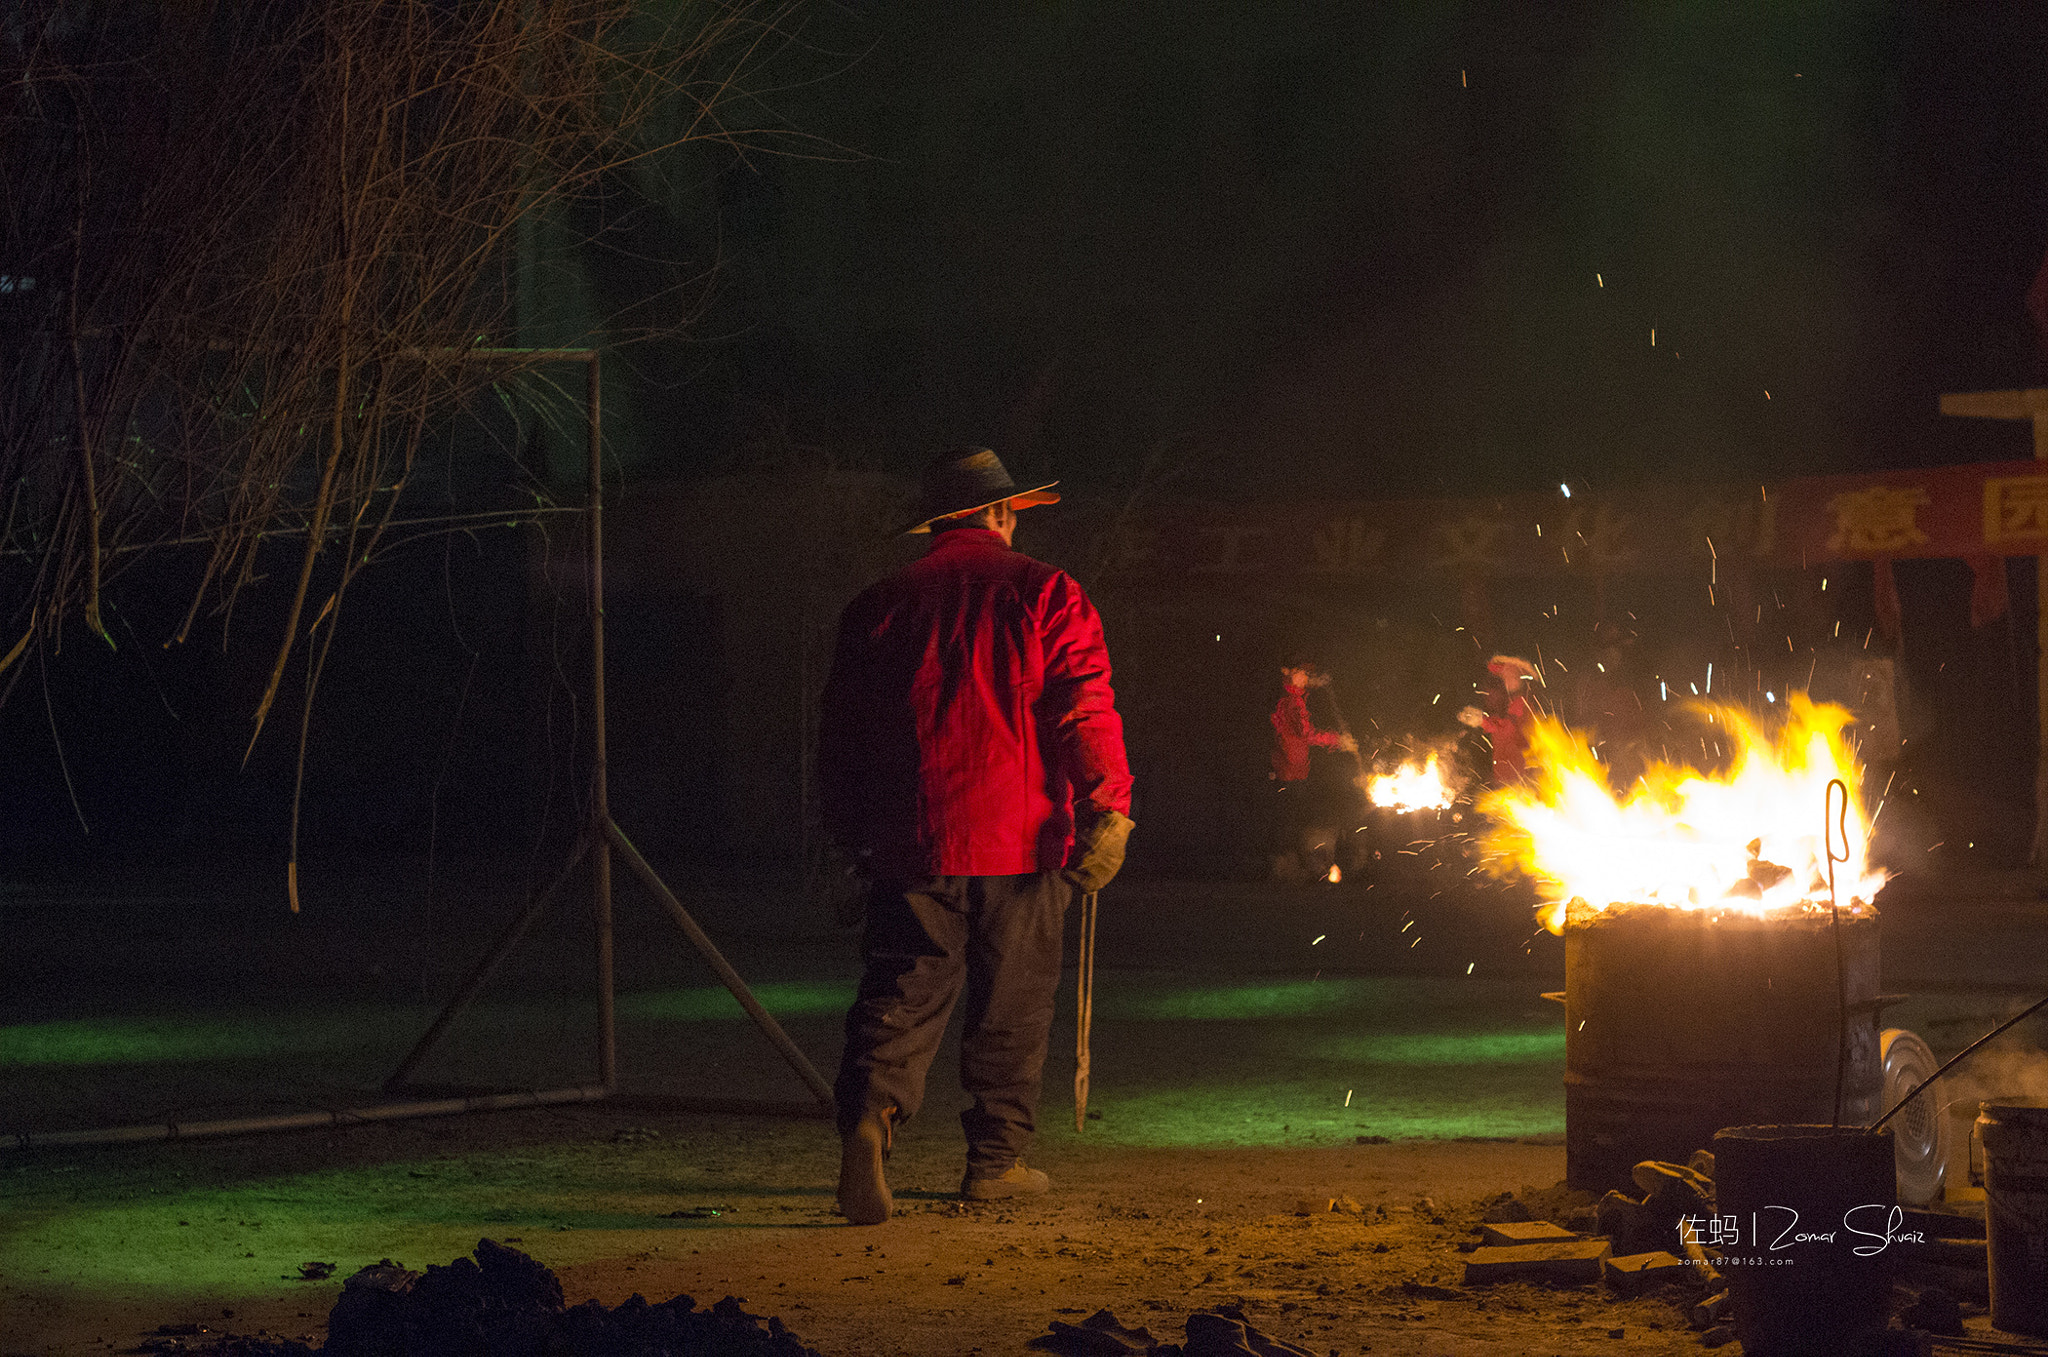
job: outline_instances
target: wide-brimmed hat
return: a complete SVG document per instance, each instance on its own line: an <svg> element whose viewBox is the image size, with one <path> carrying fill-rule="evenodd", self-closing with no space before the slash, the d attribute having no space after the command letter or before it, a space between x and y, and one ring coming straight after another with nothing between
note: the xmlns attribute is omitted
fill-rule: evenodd
<svg viewBox="0 0 2048 1357"><path fill-rule="evenodd" d="M994 451L983 447L955 448L938 456L923 472L913 521L896 535L929 532L934 521L970 514L1008 500L1015 509L1058 502L1060 496L1050 491L1056 480L1029 487L1018 487Z"/></svg>
<svg viewBox="0 0 2048 1357"><path fill-rule="evenodd" d="M1503 677L1511 673L1517 673L1524 677L1536 679L1541 683L1541 675L1537 668L1528 661L1520 657L1507 654L1495 654L1489 661L1487 666L1490 671Z"/></svg>

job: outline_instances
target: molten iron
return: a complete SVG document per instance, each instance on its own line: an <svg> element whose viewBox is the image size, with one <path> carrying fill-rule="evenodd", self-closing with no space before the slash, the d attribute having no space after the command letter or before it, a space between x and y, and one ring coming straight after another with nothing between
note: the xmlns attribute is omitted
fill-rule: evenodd
<svg viewBox="0 0 2048 1357"><path fill-rule="evenodd" d="M1583 734L1543 717L1529 725L1529 778L1521 785L1498 788L1484 795L1479 807L1493 823L1481 842L1485 868L1496 875L1523 874L1537 880L1547 898L1539 916L1552 932L1562 932L1567 916L1627 904L1765 916L1786 909L1825 907L1831 897L1826 823L1829 783L1838 778L1848 789L1846 823L1833 862L1836 897L1841 905L1871 901L1887 877L1867 862L1871 826L1860 796L1861 766L1842 733L1854 718L1845 708L1791 693L1784 722L1768 734L1744 708L1703 702L1689 707L1706 725L1701 737L1726 763L1708 772L1681 764L1653 763L1634 786L1617 796Z"/></svg>
<svg viewBox="0 0 2048 1357"><path fill-rule="evenodd" d="M1423 759L1410 758L1388 771L1377 771L1363 780L1370 805L1400 813L1449 808L1455 800L1455 791L1438 752L1432 751Z"/></svg>

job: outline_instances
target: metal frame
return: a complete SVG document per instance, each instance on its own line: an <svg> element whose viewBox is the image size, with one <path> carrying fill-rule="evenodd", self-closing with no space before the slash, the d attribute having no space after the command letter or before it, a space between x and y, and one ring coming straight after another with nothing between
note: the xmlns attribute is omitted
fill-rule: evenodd
<svg viewBox="0 0 2048 1357"><path fill-rule="evenodd" d="M812 1102L776 1102L697 1096L634 1096L622 1100L637 1109L832 1117L833 1088L760 1003L710 938L613 820L608 802L602 532L600 356L596 349L500 349L473 350L479 358L510 357L583 363L586 368L587 444L586 535L591 627L593 754L590 812L561 871L546 888L532 897L465 977L455 993L382 1086L387 1096L405 1092L413 1071L562 892L586 859L590 861L598 984L597 1083L557 1089L418 1099L345 1109L198 1122L169 1122L65 1132L0 1135L0 1150L211 1137L601 1100L616 1094L617 1076L612 913L612 854L617 851L807 1087Z"/></svg>
<svg viewBox="0 0 2048 1357"><path fill-rule="evenodd" d="M831 1114L834 1102L831 1086L749 990L747 984L612 818L608 801L602 524L600 360L596 349L523 350L523 356L583 362L586 366L587 445L586 534L591 630L592 778L589 816L564 867L547 889L533 897L464 980L453 997L383 1085L385 1093L403 1091L412 1072L551 904L586 857L591 861L598 985L597 1084L609 1095L617 1086L612 909L612 855L615 850L655 897L745 1011L811 1091L817 1106L794 1109L784 1104L761 1104L761 1111ZM696 1099L680 1097L660 1101L683 1110L699 1105ZM718 1111L744 1104L714 1099Z"/></svg>

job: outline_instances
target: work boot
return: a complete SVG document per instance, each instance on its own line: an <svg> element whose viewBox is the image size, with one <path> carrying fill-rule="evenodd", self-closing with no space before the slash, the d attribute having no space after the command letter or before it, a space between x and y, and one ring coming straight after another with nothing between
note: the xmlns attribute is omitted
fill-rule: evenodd
<svg viewBox="0 0 2048 1357"><path fill-rule="evenodd" d="M893 1146L892 1107L869 1111L842 1140L842 1158L837 1193L838 1204L843 1215L854 1225L873 1225L889 1219L893 1209L893 1199L884 1174L884 1162Z"/></svg>
<svg viewBox="0 0 2048 1357"><path fill-rule="evenodd" d="M1013 1197L1046 1194L1049 1190L1049 1177L1045 1172L1027 1167L1020 1158L1007 1170L999 1174L978 1174L970 1169L961 1184L961 1196L967 1200L980 1201L999 1200Z"/></svg>

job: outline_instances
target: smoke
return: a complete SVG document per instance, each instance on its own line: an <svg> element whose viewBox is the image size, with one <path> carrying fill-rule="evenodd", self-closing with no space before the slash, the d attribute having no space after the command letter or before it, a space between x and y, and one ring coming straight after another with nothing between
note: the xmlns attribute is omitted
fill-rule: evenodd
<svg viewBox="0 0 2048 1357"><path fill-rule="evenodd" d="M2028 1039L2023 1026L1972 1055L1942 1080L1933 1092L1944 1108L1959 1103L1995 1102L2023 1098L2048 1099L2048 1053Z"/></svg>

